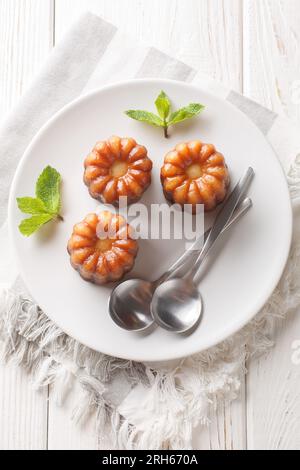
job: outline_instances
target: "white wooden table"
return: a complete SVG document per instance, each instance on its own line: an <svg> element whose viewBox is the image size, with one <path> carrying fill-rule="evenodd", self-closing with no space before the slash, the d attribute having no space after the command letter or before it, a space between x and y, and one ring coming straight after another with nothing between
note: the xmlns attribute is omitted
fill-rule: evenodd
<svg viewBox="0 0 300 470"><path fill-rule="evenodd" d="M91 10L117 25L123 30L180 58L192 66L225 83L278 112L300 119L300 106L293 99L292 87L300 80L300 0L41 0L0 0L0 120L13 105L45 60L51 49L74 20L85 10ZM292 342L300 338L300 316L295 314L281 324L275 333L277 339L276 347L265 357L257 361L250 361L247 366L249 372L244 381L241 398L231 405L221 404L212 416L210 428L195 430L194 446L199 449L300 449L300 367L291 363ZM54 402L51 388L39 394L32 390L30 378L17 367L0 366L0 449L97 449L97 438L93 418L83 427L75 426L70 420L71 408L76 401L76 390L73 391L72 398L64 407L58 408Z"/></svg>

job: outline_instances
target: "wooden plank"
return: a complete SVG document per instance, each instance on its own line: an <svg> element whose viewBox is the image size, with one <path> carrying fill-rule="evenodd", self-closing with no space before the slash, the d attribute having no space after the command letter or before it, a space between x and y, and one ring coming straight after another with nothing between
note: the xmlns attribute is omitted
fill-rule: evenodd
<svg viewBox="0 0 300 470"><path fill-rule="evenodd" d="M42 3L38 0L1 0L0 7L0 120L18 99L30 82L47 56L49 51L52 46L53 34L53 0L46 0Z"/></svg>
<svg viewBox="0 0 300 470"><path fill-rule="evenodd" d="M300 62L299 47L299 36L300 6L298 0L281 1L277 0L244 0L244 91L248 96L273 109L280 113L285 113L294 118L299 118L299 103L293 102L291 91L295 80L299 79ZM291 361L293 341L300 339L300 316L296 314L290 315L288 320L280 323L274 332L276 345L268 355L248 365L249 373L247 380L247 397L248 447L252 449L300 449L300 394L299 390L300 368Z"/></svg>
<svg viewBox="0 0 300 470"><path fill-rule="evenodd" d="M56 36L58 40L69 24L87 10L100 15L105 19L112 22L123 31L132 36L173 55L194 67L230 85L238 91L241 87L241 55L242 51L241 34L241 0L216 0L212 2L208 0L163 0L154 0L150 2L146 0L85 0L60 0L56 5Z"/></svg>
<svg viewBox="0 0 300 470"><path fill-rule="evenodd" d="M59 0L56 5L55 35L57 42L71 23L87 10L91 11L112 22L125 32L148 44L153 45L179 58L194 67L222 81L233 88L240 91L242 87L242 6L240 0L213 0L184 0L151 0L108 0ZM221 403L218 410L211 417L212 422L209 429L202 428L195 431L194 448L239 449L245 446L245 404L243 391L240 400L231 405ZM49 410L49 441L51 448L59 446L61 440L67 448L75 448L82 443L81 431L76 429L72 423L68 425L67 416L64 409L58 410L53 402L50 393ZM94 434L90 438L86 437L85 446L93 445Z"/></svg>
<svg viewBox="0 0 300 470"><path fill-rule="evenodd" d="M30 376L17 366L0 365L0 450L42 450L47 448L47 389L39 393L33 390L30 381Z"/></svg>
<svg viewBox="0 0 300 470"><path fill-rule="evenodd" d="M216 410L211 412L211 414L209 418L211 422L208 428L201 426L194 432L193 448L199 450L244 450L246 447L246 416L245 412L246 408L245 385L243 381L241 389L240 397L231 403L226 402L220 398Z"/></svg>
<svg viewBox="0 0 300 470"><path fill-rule="evenodd" d="M292 358L293 351L292 346L293 342L300 339L299 331L300 331L299 311L280 324L274 333L275 346L265 357L253 362L248 366L249 370L247 381L247 395L248 449L284 450L300 449L300 425L299 421L300 411L300 392L299 388L300 374L299 364L293 363Z"/></svg>
<svg viewBox="0 0 300 470"><path fill-rule="evenodd" d="M293 87L299 80L299 65L300 57L299 34L300 6L297 0L284 1L280 0L253 0L244 0L244 92L257 101L279 113L284 113L293 118L300 118L300 106L293 99Z"/></svg>
<svg viewBox="0 0 300 470"><path fill-rule="evenodd" d="M45 0L41 2L37 0L1 0L0 5L0 120L4 118L5 114L18 99L46 57L51 46L52 34L52 0ZM32 390L29 376L18 367L0 365L0 449L45 449L47 445L47 389L40 393Z"/></svg>

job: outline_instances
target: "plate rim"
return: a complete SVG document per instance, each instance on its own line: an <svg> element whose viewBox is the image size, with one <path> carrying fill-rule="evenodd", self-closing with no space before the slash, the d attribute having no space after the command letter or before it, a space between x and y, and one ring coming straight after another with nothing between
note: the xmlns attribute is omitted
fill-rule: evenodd
<svg viewBox="0 0 300 470"><path fill-rule="evenodd" d="M16 248L15 231L13 213L13 206L15 199L17 181L32 149L38 141L47 131L55 121L71 110L82 102L100 93L122 86L130 86L137 82L150 83L173 84L194 89L196 91L201 91L215 99L224 103L242 115L247 119L249 125L254 126L257 130L263 136L266 143L270 148L274 157L274 164L278 164L277 165L285 183L285 187L287 199L287 205L289 224L285 226L286 240L286 246L285 251L281 253L280 268L269 283L269 289L266 289L266 294L261 298L257 299L255 305L249 314L229 328L225 328L221 333L205 343L199 348L195 345L184 352L182 351L167 358L163 357L152 358L146 355L141 358L138 354L118 354L116 357L126 360L155 363L162 362L168 362L184 358L201 352L211 348L219 344L237 333L255 317L266 303L274 291L280 280L284 271L289 255L292 241L293 225L293 218L292 205L286 175L273 147L259 128L249 117L238 108L224 98L218 96L196 84L189 83L171 79L159 78L135 78L127 80L117 81L111 84L99 87L83 95L76 98L64 106L58 111L47 121L43 125L34 136L25 150L18 164L14 174L10 189L8 203L8 229L9 237L12 242L13 250L19 271L23 281L29 292L30 291L25 278L20 257ZM41 306L42 310L50 320L66 334L77 341L100 353L112 356L112 352L105 350L107 348L97 348L87 341L83 341L76 335L56 320Z"/></svg>

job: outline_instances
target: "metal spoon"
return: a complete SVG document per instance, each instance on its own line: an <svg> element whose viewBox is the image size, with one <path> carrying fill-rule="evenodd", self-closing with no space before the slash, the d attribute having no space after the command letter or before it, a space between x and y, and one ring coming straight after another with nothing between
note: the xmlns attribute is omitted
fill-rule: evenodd
<svg viewBox="0 0 300 470"><path fill-rule="evenodd" d="M199 241L197 240L160 278L152 282L139 279L131 279L123 282L116 286L112 292L109 301L109 310L111 317L116 324L124 329L134 331L142 331L152 326L154 322L150 309L153 293L158 286L175 274L178 268L182 268L190 261L194 261L199 255L201 250L197 249ZM232 218L225 227L224 231L228 229L231 225L239 219L251 208L252 202L250 198L246 198L235 211ZM209 235L210 228L204 233L204 243Z"/></svg>
<svg viewBox="0 0 300 470"><path fill-rule="evenodd" d="M168 279L175 274L177 270L189 262L194 261L199 255L201 250L198 250L199 240L197 240L160 278L152 282L139 279L131 279L123 282L116 286L112 292L109 301L109 310L111 317L115 323L123 329L135 331L141 331L150 327L154 322L150 310L150 306L153 294L155 290L160 284ZM249 210L252 204L251 199L246 198L236 210L231 219L226 226L224 230L226 230L236 221ZM210 231L210 229L204 233L204 243L206 240Z"/></svg>
<svg viewBox="0 0 300 470"><path fill-rule="evenodd" d="M229 221L235 209L247 190L255 172L249 167L245 174L237 184L217 216L212 228L202 249L199 256L194 265L183 278L174 278L165 282L158 286L153 295L151 305L151 312L154 319L158 325L165 329L181 333L190 330L199 322L202 312L202 301L200 293L195 283L195 278L200 266L210 250L217 240Z"/></svg>

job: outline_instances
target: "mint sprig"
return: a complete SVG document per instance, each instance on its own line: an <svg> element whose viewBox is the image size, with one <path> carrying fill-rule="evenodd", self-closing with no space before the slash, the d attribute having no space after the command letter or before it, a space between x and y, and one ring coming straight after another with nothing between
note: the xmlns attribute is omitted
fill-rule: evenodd
<svg viewBox="0 0 300 470"><path fill-rule="evenodd" d="M158 115L144 110L128 110L124 113L131 118L143 122L145 122L151 125L163 128L165 137L168 138L168 130L169 126L173 125L191 118L201 113L206 107L198 103L192 103L173 112L170 100L164 91L161 91L155 101L155 105L158 113Z"/></svg>
<svg viewBox="0 0 300 470"><path fill-rule="evenodd" d="M60 174L54 168L47 166L43 171L37 180L35 189L36 197L27 197L17 198L17 203L19 208L23 213L32 215L32 217L24 219L20 224L19 227L20 232L25 236L29 236L36 232L40 227L54 219L64 220L60 215L61 205L60 188L61 178Z"/></svg>

